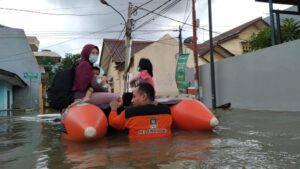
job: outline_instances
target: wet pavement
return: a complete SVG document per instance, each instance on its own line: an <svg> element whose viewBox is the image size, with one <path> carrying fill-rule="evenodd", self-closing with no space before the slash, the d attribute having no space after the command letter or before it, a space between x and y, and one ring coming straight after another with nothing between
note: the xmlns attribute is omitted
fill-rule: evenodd
<svg viewBox="0 0 300 169"><path fill-rule="evenodd" d="M50 168L56 169L81 168L123 168L127 169L138 168L151 168L172 169L181 168L185 169L208 168L270 168L274 169L291 168L300 168L300 112L286 112L254 111L233 109L231 110L219 110L216 113L220 121L220 125L211 132L197 132L178 130L174 130L171 138L164 138L148 140L141 140L129 141L124 133L111 134L98 141L85 143L77 143L64 140L61 136L59 123L53 123L49 120L45 120L41 121L34 113L25 113L19 112L8 115L4 112L0 113L0 169L13 168L13 169Z"/></svg>

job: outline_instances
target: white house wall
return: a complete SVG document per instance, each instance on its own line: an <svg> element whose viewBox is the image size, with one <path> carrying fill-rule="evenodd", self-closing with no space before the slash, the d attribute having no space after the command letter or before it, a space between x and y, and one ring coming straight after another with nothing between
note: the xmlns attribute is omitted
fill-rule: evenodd
<svg viewBox="0 0 300 169"><path fill-rule="evenodd" d="M154 77L153 77L157 94L158 95L177 95L178 91L175 79L175 72L178 54L178 42L170 36L166 34L163 38L156 42L148 46L142 50L135 54L134 59L135 60L134 64L134 68L136 68L141 57L142 58L149 58L151 61L153 65L153 71ZM136 69L133 73L133 75L137 73Z"/></svg>

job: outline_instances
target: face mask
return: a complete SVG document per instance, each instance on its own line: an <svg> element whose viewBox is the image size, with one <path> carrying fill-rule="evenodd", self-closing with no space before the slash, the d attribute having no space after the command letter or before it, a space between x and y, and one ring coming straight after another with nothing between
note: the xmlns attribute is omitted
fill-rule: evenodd
<svg viewBox="0 0 300 169"><path fill-rule="evenodd" d="M139 67L137 67L137 71L140 72L141 70L141 68Z"/></svg>
<svg viewBox="0 0 300 169"><path fill-rule="evenodd" d="M89 56L89 60L91 63L95 63L97 61L98 57L98 55L91 55Z"/></svg>

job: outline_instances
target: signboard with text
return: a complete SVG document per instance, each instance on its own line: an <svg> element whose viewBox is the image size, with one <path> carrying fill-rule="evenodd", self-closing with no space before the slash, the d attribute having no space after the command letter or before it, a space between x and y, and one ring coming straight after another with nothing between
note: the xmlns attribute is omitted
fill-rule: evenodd
<svg viewBox="0 0 300 169"><path fill-rule="evenodd" d="M183 54L179 55L177 62L175 76L176 81L178 89L184 89L189 87L190 85L191 84L187 81L185 81L186 67L187 62L189 55L190 54Z"/></svg>
<svg viewBox="0 0 300 169"><path fill-rule="evenodd" d="M24 72L23 75L24 78L27 79L38 79L39 75L39 73L37 72Z"/></svg>

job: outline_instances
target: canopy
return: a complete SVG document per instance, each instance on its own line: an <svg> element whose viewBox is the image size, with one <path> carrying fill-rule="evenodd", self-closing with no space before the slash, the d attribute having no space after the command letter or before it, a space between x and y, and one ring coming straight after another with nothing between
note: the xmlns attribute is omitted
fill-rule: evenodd
<svg viewBox="0 0 300 169"><path fill-rule="evenodd" d="M300 0L273 0L273 3L281 4L290 5L298 5L298 4L300 1ZM260 2L264 2L269 3L269 0L254 0Z"/></svg>

